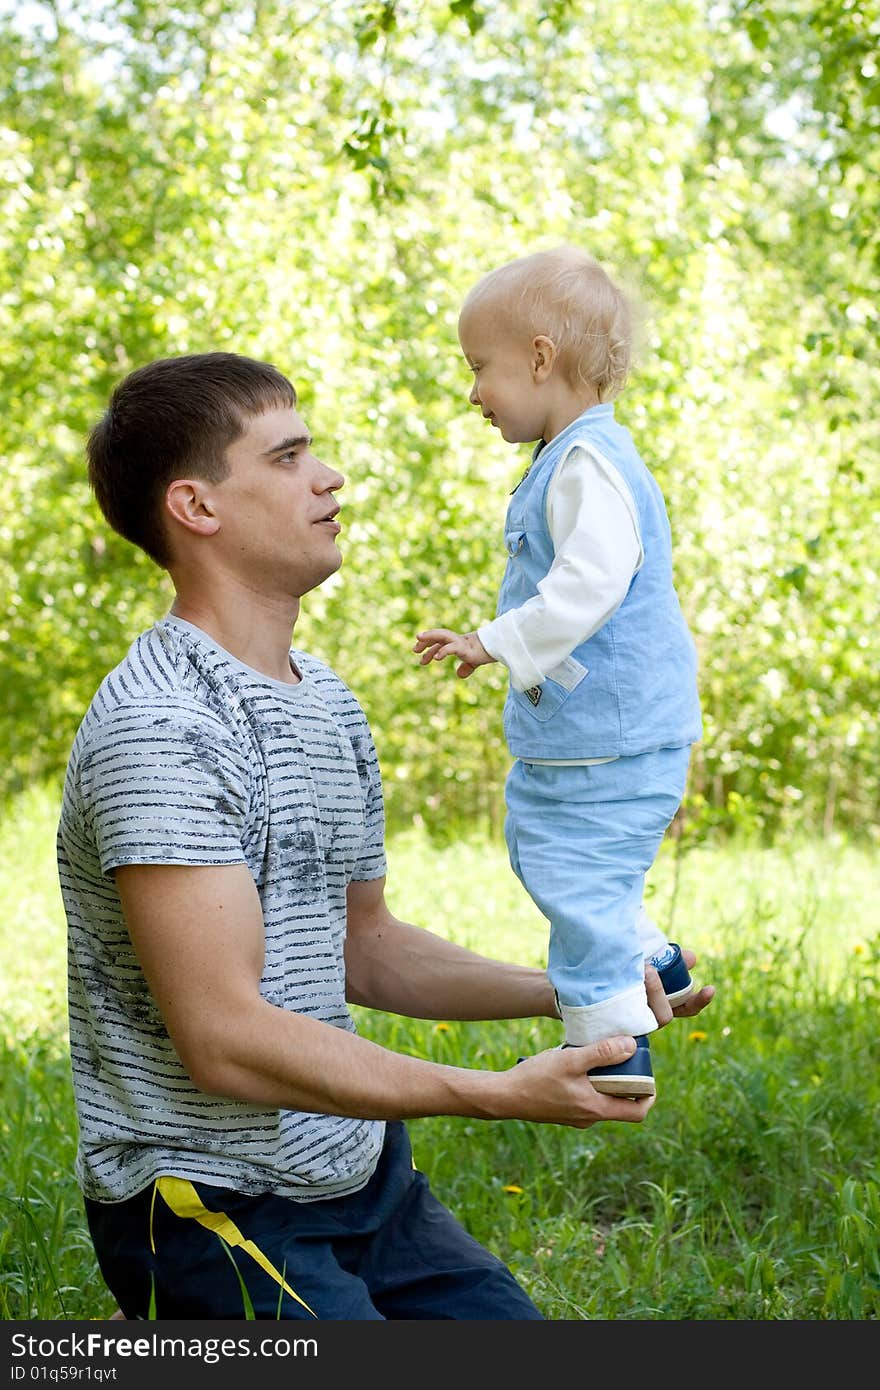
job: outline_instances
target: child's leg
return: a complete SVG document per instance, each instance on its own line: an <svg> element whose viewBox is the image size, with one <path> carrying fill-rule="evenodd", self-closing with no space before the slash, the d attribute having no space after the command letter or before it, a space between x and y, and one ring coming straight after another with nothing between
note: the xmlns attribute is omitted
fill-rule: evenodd
<svg viewBox="0 0 880 1390"><path fill-rule="evenodd" d="M645 957L647 958L663 952L669 944L665 936L647 912L642 901L638 912L636 924Z"/></svg>
<svg viewBox="0 0 880 1390"><path fill-rule="evenodd" d="M653 862L666 829L682 798L688 758L687 748L584 766L513 765L507 787L507 833L512 865L550 925L548 972L557 993L569 1043L584 1044L619 1031L642 1035L657 1028L644 988L644 948L638 927L645 874Z"/></svg>

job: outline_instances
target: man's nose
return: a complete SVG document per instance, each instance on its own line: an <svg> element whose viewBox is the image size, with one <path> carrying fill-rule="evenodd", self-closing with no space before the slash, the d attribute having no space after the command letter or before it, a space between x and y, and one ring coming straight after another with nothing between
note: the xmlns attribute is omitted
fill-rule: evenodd
<svg viewBox="0 0 880 1390"><path fill-rule="evenodd" d="M480 403L476 382L474 382L468 397L470 403L474 405L479 405Z"/></svg>
<svg viewBox="0 0 880 1390"><path fill-rule="evenodd" d="M326 465L321 464L321 472L317 481L316 491L320 492L327 491L336 491L342 488L345 482L344 476L336 470Z"/></svg>

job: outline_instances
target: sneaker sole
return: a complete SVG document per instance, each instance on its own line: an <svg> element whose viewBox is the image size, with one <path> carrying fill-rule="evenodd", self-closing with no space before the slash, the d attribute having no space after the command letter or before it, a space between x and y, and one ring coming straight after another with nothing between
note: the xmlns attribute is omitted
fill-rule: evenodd
<svg viewBox="0 0 880 1390"><path fill-rule="evenodd" d="M639 1099L656 1094L656 1085L653 1077L634 1077L623 1074L618 1076L588 1076L595 1090L600 1093L621 1098Z"/></svg>
<svg viewBox="0 0 880 1390"><path fill-rule="evenodd" d="M678 991L666 995L666 998L672 1007L682 1002L690 996L694 991L695 987L692 981L688 986Z"/></svg>

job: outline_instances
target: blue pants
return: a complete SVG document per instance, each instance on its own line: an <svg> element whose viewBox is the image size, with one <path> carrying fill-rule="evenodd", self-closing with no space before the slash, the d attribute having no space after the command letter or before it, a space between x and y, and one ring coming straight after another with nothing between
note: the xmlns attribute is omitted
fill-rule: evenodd
<svg viewBox="0 0 880 1390"><path fill-rule="evenodd" d="M86 1200L87 1219L103 1277L127 1319L147 1318L154 1286L157 1319L245 1319L244 1286L257 1319L404 1320L542 1320L542 1315L503 1263L472 1238L431 1192L426 1177L414 1168L408 1135L402 1122L389 1122L377 1169L363 1190L349 1196L303 1203L266 1193L253 1197L201 1183L180 1184L179 1192L160 1179L126 1202L107 1204Z"/></svg>
<svg viewBox="0 0 880 1390"><path fill-rule="evenodd" d="M644 944L638 925L646 874L655 860L665 832L683 799L691 748L682 747L590 765L546 765L515 761L506 783L506 836L512 867L549 923L548 975L557 993L569 1041L584 1043L618 1032L640 1034L657 1027L644 991Z"/></svg>

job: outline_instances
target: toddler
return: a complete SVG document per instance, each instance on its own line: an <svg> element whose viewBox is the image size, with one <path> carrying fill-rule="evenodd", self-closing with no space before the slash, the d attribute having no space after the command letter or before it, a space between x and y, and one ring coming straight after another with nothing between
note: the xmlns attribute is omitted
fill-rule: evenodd
<svg viewBox="0 0 880 1390"><path fill-rule="evenodd" d="M595 260L577 248L564 246L518 258L481 278L464 300L459 320L459 343L474 377L469 399L509 444L535 443L531 463L510 497L504 534L507 558L494 619L467 634L436 626L416 635L422 665L454 655L458 677L468 678L481 665L500 660L510 671L503 726L513 763L507 779L505 831L512 867L550 925L548 967L565 1031L565 1045L579 1046L619 1032L635 1035L638 1049L626 1064L589 1072L595 1088L612 1095L653 1095L655 1086L647 1035L658 1026L645 995L645 959L656 966L671 1004L680 1003L694 988L677 944L669 943L641 906L645 879L684 794L691 747L702 736L695 649L674 590L670 527L661 490L616 416L613 401L628 376L632 350L632 310L627 296Z"/></svg>

